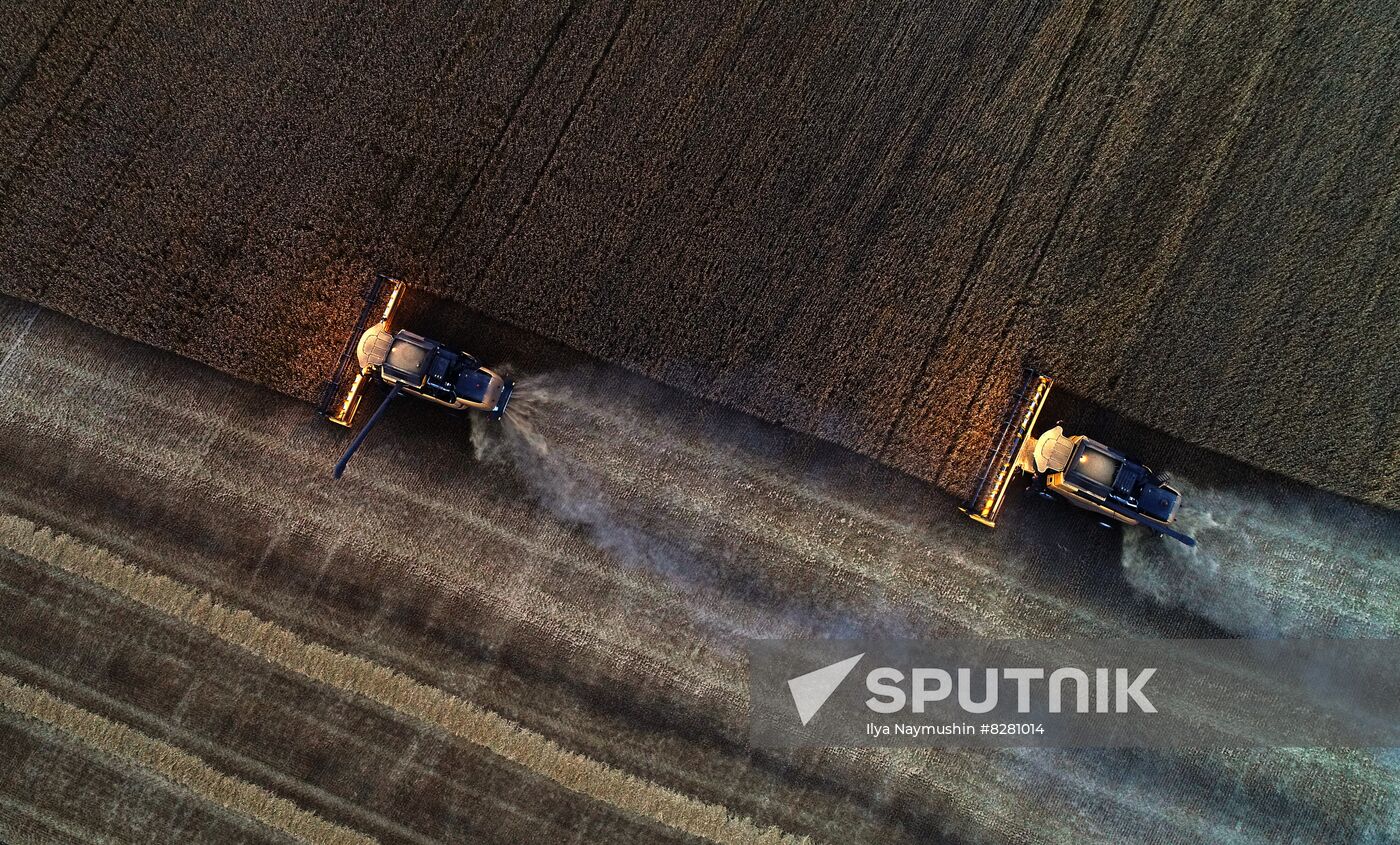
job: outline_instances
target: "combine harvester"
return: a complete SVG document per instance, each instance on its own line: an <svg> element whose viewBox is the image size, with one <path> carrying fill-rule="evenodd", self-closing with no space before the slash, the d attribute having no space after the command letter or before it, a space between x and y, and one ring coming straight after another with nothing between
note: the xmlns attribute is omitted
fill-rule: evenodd
<svg viewBox="0 0 1400 845"><path fill-rule="evenodd" d="M318 413L339 426L350 427L359 408L365 386L376 381L389 387L388 393L336 465L333 477L340 478L347 464L394 399L404 392L458 412L479 411L496 421L504 414L514 387L513 381L486 367L473 356L404 329L391 330L391 321L407 287L402 281L376 273L365 293L365 304L318 405Z"/></svg>
<svg viewBox="0 0 1400 845"><path fill-rule="evenodd" d="M1196 540L1172 528L1180 503L1181 493L1170 485L1165 475L1156 474L1141 463L1101 443L1084 436L1068 436L1060 423L1036 437L1031 435L1053 384L1052 378L1028 369L971 499L961 509L975 521L994 528L1012 480L1021 471L1031 476L1031 489L1044 498L1062 497L1074 505L1097 514L1104 525L1119 523L1142 526L1158 535L1168 536L1192 547Z"/></svg>

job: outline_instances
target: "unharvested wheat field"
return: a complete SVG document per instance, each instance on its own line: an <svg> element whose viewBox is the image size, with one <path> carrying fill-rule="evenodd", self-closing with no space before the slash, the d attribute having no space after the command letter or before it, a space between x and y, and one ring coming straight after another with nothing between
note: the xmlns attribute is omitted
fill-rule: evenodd
<svg viewBox="0 0 1400 845"><path fill-rule="evenodd" d="M475 309L696 394L849 447L963 495L997 422L999 397L1028 362L1140 424L1327 489L1394 507L1398 500L1398 288L1400 133L1400 9L1386 0L1323 3L1201 0L775 3L728 0L691 7L638 2L410 3L387 8L257 1L228 6L39 0L0 21L0 290L308 399L339 347L355 293L373 268L394 272Z"/></svg>

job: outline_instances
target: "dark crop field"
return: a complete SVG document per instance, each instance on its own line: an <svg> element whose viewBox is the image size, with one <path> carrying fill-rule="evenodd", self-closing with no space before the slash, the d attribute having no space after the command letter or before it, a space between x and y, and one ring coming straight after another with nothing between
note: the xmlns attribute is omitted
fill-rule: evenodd
<svg viewBox="0 0 1400 845"><path fill-rule="evenodd" d="M37 0L0 18L0 289L303 398L312 397L344 334L355 291L372 268L391 270L475 309L687 390L852 448L958 493L966 488L1022 363L1038 363L1074 392L1179 438L1362 500L1397 505L1400 273L1399 7L1385 0L1326 3L1182 0L838 3L581 3L221 4Z"/></svg>
<svg viewBox="0 0 1400 845"><path fill-rule="evenodd" d="M1237 634L1400 636L1400 517L1257 474L1204 452L1167 444L1194 498L1188 529L1202 537L1203 552L1099 529L1085 513L1017 495L994 533L957 514L952 499L887 467L607 368L579 366L570 353L533 341L517 418L488 430L413 404L400 407L336 484L328 471L350 434L317 420L304 404L48 312L0 297L0 839L8 843L172 842L451 843L946 843L977 845L1384 843L1400 838L1400 761L1372 750L1054 751L847 750L782 752L747 747L744 638L758 636L1198 637ZM1116 438L1154 454L1163 439L1120 424ZM1092 418L1092 407L1052 408Z"/></svg>

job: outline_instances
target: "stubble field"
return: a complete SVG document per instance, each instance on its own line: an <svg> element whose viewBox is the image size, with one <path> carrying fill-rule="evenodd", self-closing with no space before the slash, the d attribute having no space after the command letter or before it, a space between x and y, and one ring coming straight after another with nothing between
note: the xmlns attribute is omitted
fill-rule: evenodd
<svg viewBox="0 0 1400 845"><path fill-rule="evenodd" d="M1016 499L1000 532L986 532L955 512L953 500L904 476L813 439L782 432L534 342L516 420L479 430L425 408L403 407L335 485L328 471L346 435L316 420L305 405L20 303L5 300L0 315L0 614L0 722L11 761L0 796L0 829L7 841L460 842L1105 842L1382 842L1400 833L1394 761L1367 751L1100 752L845 751L781 753L746 748L745 636L1208 636L1274 628L1294 633L1398 635L1400 525L1392 514L1315 494L1174 446L1177 466L1204 487L1197 525L1233 568L1165 546L1124 545L1070 509ZM1309 509L1303 529L1283 523L1292 507Z"/></svg>

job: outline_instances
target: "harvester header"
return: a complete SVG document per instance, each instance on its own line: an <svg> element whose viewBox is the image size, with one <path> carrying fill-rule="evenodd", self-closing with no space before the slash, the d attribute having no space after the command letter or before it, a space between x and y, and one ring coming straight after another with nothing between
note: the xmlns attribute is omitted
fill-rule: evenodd
<svg viewBox="0 0 1400 845"><path fill-rule="evenodd" d="M324 386L321 400L318 404L318 412L331 422L344 427L350 427L358 409L369 374L363 371L357 359L357 347L362 336L369 326L382 323L386 328L391 327L393 314L401 300L404 282L382 274L374 274L363 293L364 303L331 377Z"/></svg>
<svg viewBox="0 0 1400 845"><path fill-rule="evenodd" d="M1016 472L1021 451L1032 431L1053 385L1053 379L1033 369L1027 368L1011 410L1005 418L998 440L984 467L972 496L961 509L976 521L990 527L995 527L997 518L1003 506L1009 483Z"/></svg>

